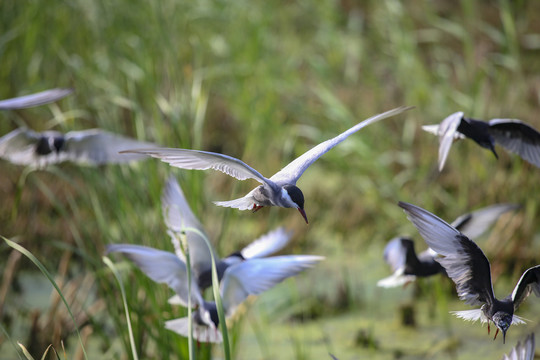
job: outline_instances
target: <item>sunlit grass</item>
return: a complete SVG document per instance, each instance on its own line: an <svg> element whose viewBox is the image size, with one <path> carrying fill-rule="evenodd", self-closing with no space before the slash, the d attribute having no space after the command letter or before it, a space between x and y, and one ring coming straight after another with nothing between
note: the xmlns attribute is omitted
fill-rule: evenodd
<svg viewBox="0 0 540 360"><path fill-rule="evenodd" d="M7 245L21 253L34 263L39 270L48 280L53 286L62 300L72 320L75 325L76 331L80 346L83 352L85 360L88 358L86 352L85 347L80 334L77 328L77 323L69 305L66 300L61 290L52 276L42 263L31 253L26 249L18 244L4 237L1 237ZM23 351L24 355L28 357L29 353L23 345L21 347ZM48 352L49 348L46 348L45 354Z"/></svg>

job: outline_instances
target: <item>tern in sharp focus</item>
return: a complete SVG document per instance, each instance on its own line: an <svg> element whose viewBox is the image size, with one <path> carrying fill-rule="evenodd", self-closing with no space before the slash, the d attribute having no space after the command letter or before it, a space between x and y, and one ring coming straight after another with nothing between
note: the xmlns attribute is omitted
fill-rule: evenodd
<svg viewBox="0 0 540 360"><path fill-rule="evenodd" d="M32 94L8 99L0 100L0 110L14 110L28 108L42 105L54 102L59 100L69 95L73 92L73 89L62 89L58 88L56 89L52 89Z"/></svg>
<svg viewBox="0 0 540 360"><path fill-rule="evenodd" d="M253 179L263 184L254 189L245 196L241 198L229 201L214 202L219 206L236 208L240 210L250 210L254 212L265 206L275 206L298 209L307 224L308 220L304 208L304 196L302 192L295 184L307 168L328 151L343 141L349 136L368 125L388 117L396 115L412 108L410 107L400 107L377 115L365 120L339 135L316 146L299 157L268 179L262 175L258 171L236 158L217 153L195 150L169 148L151 149L137 149L125 151L122 153L131 153L144 154L157 158L178 168L200 170L215 169L240 180Z"/></svg>
<svg viewBox="0 0 540 360"><path fill-rule="evenodd" d="M398 237L391 240L384 249L384 259L390 266L394 273L390 276L379 281L377 285L383 287L392 287L405 285L416 280L416 277L426 277L442 273L446 275L446 270L434 259L439 255L430 248L417 255L415 251L413 240L407 237ZM471 239L474 239L480 236L485 232L505 213L518 209L521 205L511 204L496 204L460 216L450 224Z"/></svg>
<svg viewBox="0 0 540 360"><path fill-rule="evenodd" d="M121 163L144 159L144 155L134 154L119 154L119 152L136 146L148 148L157 148L153 144L139 141L118 135L99 129L93 129L63 133L55 131L36 132L27 128L18 128L0 138L0 157L18 165L31 166L41 168L48 165L69 161L76 163L96 166L108 163Z"/></svg>
<svg viewBox="0 0 540 360"><path fill-rule="evenodd" d="M301 255L291 255L247 260L233 265L227 268L220 285L220 292L225 316L229 317L234 314L236 308L250 295L257 295L273 287L280 282L301 272L313 266L324 258L319 256ZM176 294L181 304L188 306L188 280L186 263L173 253L138 245L120 244L114 244L107 247L107 252L119 252L135 263L148 277L157 282L167 284ZM221 335L217 329L219 321L215 302L204 301L200 290L192 276L191 297L191 303L198 308L193 314L193 337L202 342L222 342ZM188 317L167 321L165 327L183 336L188 336Z"/></svg>
<svg viewBox="0 0 540 360"><path fill-rule="evenodd" d="M497 143L509 151L517 154L525 160L540 168L540 133L535 129L529 125L519 120L511 119L494 119L487 121L476 120L471 118L465 117L463 112L456 112L443 120L440 125L431 125L423 126L424 130L439 136L439 171L442 171L452 144L456 140L464 138L469 138L473 140L482 147L491 150L495 157L498 158L495 148L495 144Z"/></svg>
<svg viewBox="0 0 540 360"><path fill-rule="evenodd" d="M490 330L490 322L494 323L497 328L494 339L500 330L503 334L503 343L507 331L510 325L525 323L523 319L513 314L521 304L532 291L540 298L540 265L530 268L524 272L511 294L501 300L497 299L494 295L490 269L490 263L480 248L465 235L441 219L427 211L417 206L399 201L399 206L404 209L409 219L416 227L430 248L442 256L436 259L445 269L449 277L454 281L460 299L473 306L481 306L480 309L453 312L457 317L471 321L480 321L488 324L488 334Z"/></svg>
<svg viewBox="0 0 540 360"><path fill-rule="evenodd" d="M197 283L201 290L208 288L212 284L211 259L211 253L206 243L199 233L185 229L196 229L208 238L203 227L192 211L178 183L174 177L170 176L163 191L162 198L162 210L165 221L177 253L181 259L185 259L183 251L179 245L178 234L185 233L191 266ZM249 259L266 257L280 250L287 245L292 234L281 227L260 237L241 250L233 253L226 258L220 259L214 251L214 257L219 280L221 280L227 268L235 264Z"/></svg>

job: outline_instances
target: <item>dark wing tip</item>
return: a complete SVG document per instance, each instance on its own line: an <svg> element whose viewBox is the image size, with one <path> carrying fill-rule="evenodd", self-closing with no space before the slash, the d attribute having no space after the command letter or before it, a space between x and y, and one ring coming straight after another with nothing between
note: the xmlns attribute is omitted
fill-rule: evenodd
<svg viewBox="0 0 540 360"><path fill-rule="evenodd" d="M407 211L413 212L412 211L420 209L418 207L412 204L406 202L400 201L399 200L398 204L401 208Z"/></svg>

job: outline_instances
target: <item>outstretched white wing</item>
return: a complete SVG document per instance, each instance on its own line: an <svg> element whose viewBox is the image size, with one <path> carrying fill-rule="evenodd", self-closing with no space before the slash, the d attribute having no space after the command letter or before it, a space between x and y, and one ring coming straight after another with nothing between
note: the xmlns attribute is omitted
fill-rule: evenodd
<svg viewBox="0 0 540 360"><path fill-rule="evenodd" d="M291 236L292 232L287 231L282 227L281 227L262 236L255 240L243 249L242 248L241 254L245 259L249 259L266 257L274 253L279 251L288 244L289 240Z"/></svg>
<svg viewBox="0 0 540 360"><path fill-rule="evenodd" d="M518 209L521 205L511 204L496 204L460 216L450 224L459 231L471 239L474 239L480 236L485 232L496 222L501 215L507 212Z"/></svg>
<svg viewBox="0 0 540 360"><path fill-rule="evenodd" d="M38 161L36 153L36 148L41 136L40 134L32 130L22 127L24 128L18 128L1 137L0 140L0 157L18 165L37 165Z"/></svg>
<svg viewBox="0 0 540 360"><path fill-rule="evenodd" d="M257 259L252 259L233 265L226 270L222 280L220 291L225 311L228 316L232 315L237 306L245 300L250 295L257 295L271 288L280 282L288 278L296 275L302 271L313 266L325 258L320 256L300 255L294 256L281 256Z"/></svg>
<svg viewBox="0 0 540 360"><path fill-rule="evenodd" d="M143 142L115 134L99 129L91 129L80 131L72 131L65 134L65 145L62 151L67 155L68 159L74 162L93 165L97 165L109 163L122 163L144 159L144 155L134 154L119 154L121 151L136 147L144 147L149 149L156 148L154 144Z"/></svg>
<svg viewBox="0 0 540 360"><path fill-rule="evenodd" d="M193 228L199 230L201 233L206 235L203 227L192 211L178 183L174 177L170 176L163 191L162 198L162 211L166 225L174 244L176 241L177 234L185 233L187 240L191 265L197 276L211 267L211 254L205 241L199 234L193 231L185 231L186 228ZM216 261L220 260L214 252Z"/></svg>
<svg viewBox="0 0 540 360"><path fill-rule="evenodd" d="M134 153L148 155L168 163L172 166L184 169L201 170L213 169L221 172L240 180L253 179L272 188L276 188L275 184L264 177L257 171L240 160L233 157L217 153L195 150L171 148L159 148L155 149L135 149L124 151L122 153Z"/></svg>
<svg viewBox="0 0 540 360"><path fill-rule="evenodd" d="M57 101L65 97L73 92L73 89L51 89L40 92L24 96L17 97L3 100L0 100L0 110L11 110L27 108L38 106Z"/></svg>
<svg viewBox="0 0 540 360"><path fill-rule="evenodd" d="M187 306L188 300L188 284L187 269L185 263L180 260L175 254L144 246L125 244L112 244L107 246L107 253L116 252L121 253L133 262L150 278L156 282L167 284L178 296L179 301ZM193 305L202 303L202 297L194 279L192 277L191 286L191 300Z"/></svg>
<svg viewBox="0 0 540 360"><path fill-rule="evenodd" d="M323 155L351 135L366 126L386 118L397 115L412 108L413 107L399 107L369 118L359 123L348 130L333 138L323 142L306 152L297 158L271 177L270 179L280 185L287 184L295 184L307 168Z"/></svg>

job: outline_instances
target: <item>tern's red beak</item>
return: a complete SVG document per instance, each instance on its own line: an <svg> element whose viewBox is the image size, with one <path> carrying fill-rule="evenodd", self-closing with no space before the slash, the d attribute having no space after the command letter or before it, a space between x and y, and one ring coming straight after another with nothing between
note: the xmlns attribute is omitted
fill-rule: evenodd
<svg viewBox="0 0 540 360"><path fill-rule="evenodd" d="M308 224L308 220L306 214L304 210L300 208L298 208L299 213L300 212L304 219L306 223L307 224Z"/></svg>

